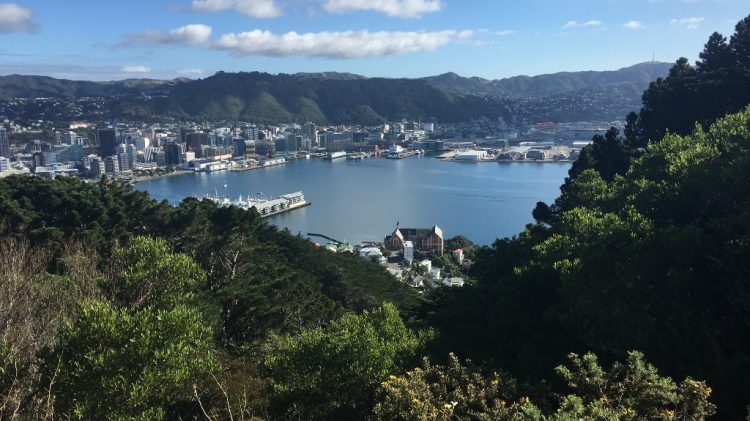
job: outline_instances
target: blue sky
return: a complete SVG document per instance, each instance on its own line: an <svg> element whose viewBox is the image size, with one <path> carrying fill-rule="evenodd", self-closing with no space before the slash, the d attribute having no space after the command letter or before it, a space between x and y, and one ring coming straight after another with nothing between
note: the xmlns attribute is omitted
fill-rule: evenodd
<svg viewBox="0 0 750 421"><path fill-rule="evenodd" d="M495 78L583 70L611 70L650 60L653 52L657 60L672 62L683 55L694 61L713 30L730 36L736 23L750 12L747 0L275 0L63 0L17 0L12 3L0 1L0 74L40 74L73 79L114 80L132 77L174 78L179 76L206 77L219 70L282 73L335 71L387 77L420 77L452 71L462 75Z"/></svg>

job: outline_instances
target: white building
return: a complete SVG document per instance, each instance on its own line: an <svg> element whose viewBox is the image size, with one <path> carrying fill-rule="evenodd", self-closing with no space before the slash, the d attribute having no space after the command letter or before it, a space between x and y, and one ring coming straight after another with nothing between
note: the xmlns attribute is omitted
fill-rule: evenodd
<svg viewBox="0 0 750 421"><path fill-rule="evenodd" d="M143 152L148 148L149 148L150 144L151 143L149 139L145 137L135 138L134 144L138 151Z"/></svg>
<svg viewBox="0 0 750 421"><path fill-rule="evenodd" d="M488 152L484 151L473 150L469 150L460 153L455 156L454 160L459 161L476 162L486 158Z"/></svg>
<svg viewBox="0 0 750 421"><path fill-rule="evenodd" d="M429 271L428 275L431 279L435 280L439 280L441 277L441 269L436 267Z"/></svg>
<svg viewBox="0 0 750 421"><path fill-rule="evenodd" d="M405 241L403 247L403 256L405 260L406 260L411 264L414 258L414 246L412 242L410 241Z"/></svg>
<svg viewBox="0 0 750 421"><path fill-rule="evenodd" d="M432 269L432 264L430 260L426 259L424 260L423 260L419 263L421 267L422 266L425 267L427 272L429 273Z"/></svg>
<svg viewBox="0 0 750 421"><path fill-rule="evenodd" d="M458 277L453 277L449 278L445 278L443 281L443 285L450 287L461 287L465 284L464 283L463 279Z"/></svg>

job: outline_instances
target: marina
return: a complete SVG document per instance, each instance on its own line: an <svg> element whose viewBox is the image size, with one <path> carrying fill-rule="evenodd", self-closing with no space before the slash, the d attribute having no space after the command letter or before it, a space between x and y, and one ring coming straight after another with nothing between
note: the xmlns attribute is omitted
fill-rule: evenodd
<svg viewBox="0 0 750 421"><path fill-rule="evenodd" d="M311 203L305 200L303 191L283 195L277 198L268 199L252 195L244 196L240 195L237 199L233 200L217 194L212 196L205 196L206 199L213 201L222 206L236 206L245 210L253 208L259 213L261 217L267 217L279 214L310 205Z"/></svg>

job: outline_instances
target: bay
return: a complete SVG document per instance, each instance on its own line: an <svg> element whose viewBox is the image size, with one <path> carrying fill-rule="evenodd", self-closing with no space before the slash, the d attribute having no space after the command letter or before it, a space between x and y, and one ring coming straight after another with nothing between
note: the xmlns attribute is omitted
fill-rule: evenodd
<svg viewBox="0 0 750 421"><path fill-rule="evenodd" d="M445 162L428 156L394 160L375 158L354 161L342 159L330 161L313 158L289 162L284 165L242 172L227 171L189 174L146 181L137 184L136 188L147 192L154 198L176 204L188 196L200 197L217 193L233 199L240 195L263 193L267 198L302 190L312 205L266 219L271 223L297 234L317 233L354 244L364 241L382 241L385 235L393 231L397 222L403 227L428 228L436 224L443 229L445 238L462 235L479 244L490 245L496 238L517 235L532 219L531 213L537 201L552 202L559 194L559 188L567 174L570 163L467 163ZM313 241L326 241L314 237Z"/></svg>

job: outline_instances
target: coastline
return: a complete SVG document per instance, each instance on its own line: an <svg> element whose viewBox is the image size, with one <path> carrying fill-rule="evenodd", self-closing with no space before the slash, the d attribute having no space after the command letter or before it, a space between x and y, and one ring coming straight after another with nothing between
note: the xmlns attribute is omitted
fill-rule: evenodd
<svg viewBox="0 0 750 421"><path fill-rule="evenodd" d="M141 182L155 180L168 177L189 174L194 173L194 171L177 170L179 171L175 171L163 174L155 175L138 176L134 177L128 181L129 184L134 185Z"/></svg>

